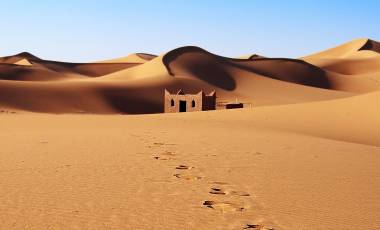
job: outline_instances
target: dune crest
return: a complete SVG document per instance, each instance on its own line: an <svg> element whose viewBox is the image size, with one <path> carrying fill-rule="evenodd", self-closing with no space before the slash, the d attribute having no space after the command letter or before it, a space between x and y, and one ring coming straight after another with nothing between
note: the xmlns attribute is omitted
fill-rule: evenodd
<svg viewBox="0 0 380 230"><path fill-rule="evenodd" d="M115 58L116 59L105 60L97 62L98 63L137 63L141 64L149 61L157 57L156 55L143 53L133 53L135 54L131 54L125 57Z"/></svg>

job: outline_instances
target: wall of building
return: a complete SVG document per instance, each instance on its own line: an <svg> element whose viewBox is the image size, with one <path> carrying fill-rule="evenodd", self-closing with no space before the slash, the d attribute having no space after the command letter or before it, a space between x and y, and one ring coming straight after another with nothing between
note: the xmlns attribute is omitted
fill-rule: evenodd
<svg viewBox="0 0 380 230"><path fill-rule="evenodd" d="M215 110L216 108L216 96L215 92L214 92L209 95L205 95L202 91L197 94L184 94L181 90L180 92L176 94L172 94L165 90L164 108L164 112L167 113L171 113L180 112L180 102L185 100L186 104L186 112L202 111L211 110ZM172 107L171 101L173 100L174 101L174 105ZM193 107L193 100L195 104Z"/></svg>
<svg viewBox="0 0 380 230"><path fill-rule="evenodd" d="M215 93L210 96L209 95L203 96L202 110L204 111L211 110L215 110L216 108L216 95Z"/></svg>
<svg viewBox="0 0 380 230"><path fill-rule="evenodd" d="M186 101L186 112L202 111L202 93L201 93L194 95L180 95L170 94L165 92L165 113L172 113L179 112L180 110L180 101ZM175 101L174 102L174 106L171 106L171 100ZM195 106L193 108L192 104L193 100L195 102Z"/></svg>

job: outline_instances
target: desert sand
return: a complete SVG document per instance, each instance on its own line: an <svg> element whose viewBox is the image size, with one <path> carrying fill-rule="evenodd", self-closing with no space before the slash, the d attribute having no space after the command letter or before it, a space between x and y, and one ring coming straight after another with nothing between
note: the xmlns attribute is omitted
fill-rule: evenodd
<svg viewBox="0 0 380 230"><path fill-rule="evenodd" d="M379 135L380 123L378 102L380 97L380 43L369 39L358 39L337 47L297 59L267 57L259 55L246 55L236 59L218 56L198 47L181 47L160 55L138 53L119 58L89 63L70 63L46 60L27 53L0 58L0 124L1 130L0 171L0 229L277 229L380 229L380 139ZM215 111L168 114L163 114L164 88L173 91L181 89L189 93L216 90L218 107ZM220 105L237 99L245 104L244 109L226 110Z"/></svg>

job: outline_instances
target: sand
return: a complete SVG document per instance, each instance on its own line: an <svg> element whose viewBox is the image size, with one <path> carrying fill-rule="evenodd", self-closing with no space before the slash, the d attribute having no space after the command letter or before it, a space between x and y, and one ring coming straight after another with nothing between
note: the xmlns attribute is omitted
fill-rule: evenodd
<svg viewBox="0 0 380 230"><path fill-rule="evenodd" d="M286 229L378 229L380 225L380 168L379 107L379 43L368 39L359 39L320 53L299 59L271 58L252 56L236 59L217 56L197 47L182 47L157 56L136 54L119 59L94 63L72 63L44 60L27 53L0 58L0 157L0 217L1 229ZM216 90L219 103L238 99L246 104L245 109L173 114L162 114L164 88L171 90L181 88L188 92Z"/></svg>

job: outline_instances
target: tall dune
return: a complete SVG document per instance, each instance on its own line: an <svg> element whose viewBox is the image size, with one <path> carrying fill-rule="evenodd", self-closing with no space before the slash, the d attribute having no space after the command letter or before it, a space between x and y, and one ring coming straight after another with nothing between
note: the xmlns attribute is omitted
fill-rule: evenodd
<svg viewBox="0 0 380 230"><path fill-rule="evenodd" d="M358 93L375 91L380 89L380 43L369 39L357 39L336 47L302 58L304 60L326 71L328 77L331 83L335 85L334 89Z"/></svg>
<svg viewBox="0 0 380 230"><path fill-rule="evenodd" d="M325 51L302 58L307 61L324 69L335 72L347 75L354 75L370 73L376 73L380 72L380 43L369 39L357 39L350 42L344 44L337 47L332 48Z"/></svg>

